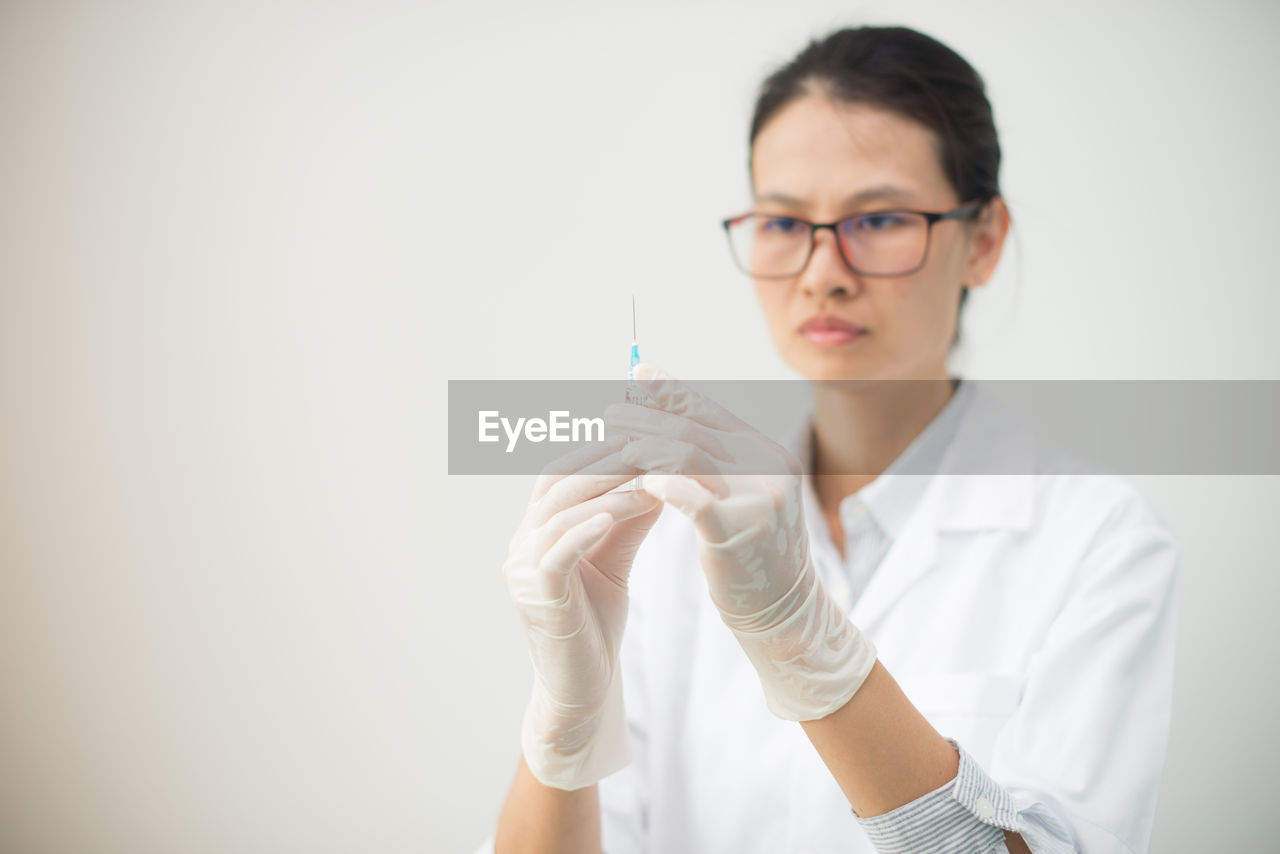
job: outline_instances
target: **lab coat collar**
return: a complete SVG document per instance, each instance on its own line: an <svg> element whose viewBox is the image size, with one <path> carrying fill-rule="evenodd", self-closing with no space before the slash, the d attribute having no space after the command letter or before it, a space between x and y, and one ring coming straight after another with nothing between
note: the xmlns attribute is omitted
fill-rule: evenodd
<svg viewBox="0 0 1280 854"><path fill-rule="evenodd" d="M939 542L946 533L1026 530L1031 527L1033 516L1033 468L1035 449L1032 434L978 387L971 388L973 394L942 461L904 531L884 559L853 608L849 618L864 631L874 634L896 605L918 583L931 573L950 570L939 559Z"/></svg>
<svg viewBox="0 0 1280 854"><path fill-rule="evenodd" d="M894 543L853 608L850 618L865 631L874 632L896 604L920 579L939 568L937 560L939 533L993 530L1025 530L1031 526L1033 507L1033 470L1035 447L1032 434L980 388L965 380L951 402L960 406L945 407L942 414L955 413L954 434L945 447L934 477L884 473L867 487L884 480L883 485L868 494L876 502L882 519L899 514L901 527L893 533ZM920 495L901 487L900 481L914 481L923 487ZM911 502L906 507L896 505L899 500ZM943 423L936 417L929 427ZM947 431L935 430L933 436Z"/></svg>
<svg viewBox="0 0 1280 854"><path fill-rule="evenodd" d="M957 531L991 529L1021 530L1030 526L1032 518L1032 485L1030 477L1035 458L1032 435L972 380L963 380L950 401L891 465L857 493L886 534L897 541L916 512L931 513L937 530ZM808 472L811 466L812 418L809 414L788 445ZM804 484L805 515L822 513L809 477ZM919 506L927 495L935 500Z"/></svg>
<svg viewBox="0 0 1280 854"><path fill-rule="evenodd" d="M884 531L895 541L899 538L941 466L971 400L970 384L962 380L945 406L883 473L857 492Z"/></svg>
<svg viewBox="0 0 1280 854"><path fill-rule="evenodd" d="M981 387L967 381L972 393L971 403L965 409L954 438L941 462L935 484L937 504L933 506L935 528L940 531L1025 530L1031 527L1033 519L1033 476L1036 459L1036 442L1032 431Z"/></svg>
<svg viewBox="0 0 1280 854"><path fill-rule="evenodd" d="M842 503L852 500L861 501L882 531L891 539L897 539L919 503L954 436L959 419L971 396L968 384L963 382L943 408L882 473L851 496L847 496ZM811 412L791 440L791 450L802 463L806 474L811 473L813 445L812 418ZM806 476L803 487L804 509L807 518L817 519L823 514L811 476Z"/></svg>

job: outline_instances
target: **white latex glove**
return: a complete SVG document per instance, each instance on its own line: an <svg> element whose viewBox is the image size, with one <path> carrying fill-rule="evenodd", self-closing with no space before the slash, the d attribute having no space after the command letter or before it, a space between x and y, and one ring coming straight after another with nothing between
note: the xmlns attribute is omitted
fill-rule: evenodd
<svg viewBox="0 0 1280 854"><path fill-rule="evenodd" d="M649 405L613 404L605 412L607 425L633 438L622 451L622 461L648 472L641 481L642 489L686 514L697 530L699 553L711 598L758 672L770 710L780 718L797 721L812 720L831 714L852 699L877 660L874 644L843 614L823 589L812 561L801 501L802 467L791 453L718 405L651 365L641 363L635 370L635 378L649 398Z"/></svg>
<svg viewBox="0 0 1280 854"><path fill-rule="evenodd" d="M638 474L618 460L624 439L616 435L602 445L585 447L552 463L537 480L528 509L513 538L503 568L504 581L520 617L534 671L534 687L522 721L521 741L524 757L533 775L546 785L570 791L589 785L625 767L633 758L625 719L618 657L628 610L628 582L632 563L639 546L661 513L662 503L643 491L608 493Z"/></svg>

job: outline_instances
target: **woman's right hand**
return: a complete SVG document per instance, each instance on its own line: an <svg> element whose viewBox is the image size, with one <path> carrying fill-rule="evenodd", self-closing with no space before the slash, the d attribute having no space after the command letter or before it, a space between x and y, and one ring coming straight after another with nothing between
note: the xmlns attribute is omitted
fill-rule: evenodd
<svg viewBox="0 0 1280 854"><path fill-rule="evenodd" d="M618 455L626 440L616 436L601 444L580 449L552 463L537 479L526 514L511 541L502 576L521 620L534 672L533 691L522 721L522 747L527 765L543 784L569 791L589 785L625 766L632 756L623 711L618 657L629 604L628 584L633 558L662 511L662 502L642 491L609 492L641 473L623 463Z"/></svg>

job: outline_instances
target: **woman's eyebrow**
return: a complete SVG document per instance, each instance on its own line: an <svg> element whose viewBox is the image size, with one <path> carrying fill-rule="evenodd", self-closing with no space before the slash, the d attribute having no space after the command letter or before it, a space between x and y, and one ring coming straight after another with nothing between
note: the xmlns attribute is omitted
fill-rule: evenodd
<svg viewBox="0 0 1280 854"><path fill-rule="evenodd" d="M845 207L865 204L875 201L913 201L918 198L913 191L897 185L881 184L861 190L845 198L840 204ZM772 191L756 196L756 202L775 202L803 208L808 202L781 192Z"/></svg>
<svg viewBox="0 0 1280 854"><path fill-rule="evenodd" d="M771 192L762 194L756 196L756 202L768 202L770 201L798 207L801 207L808 203L804 201L780 192Z"/></svg>
<svg viewBox="0 0 1280 854"><path fill-rule="evenodd" d="M862 190L846 198L842 204L849 205L863 204L874 201L914 201L919 197L911 190L900 186L889 184L881 184Z"/></svg>

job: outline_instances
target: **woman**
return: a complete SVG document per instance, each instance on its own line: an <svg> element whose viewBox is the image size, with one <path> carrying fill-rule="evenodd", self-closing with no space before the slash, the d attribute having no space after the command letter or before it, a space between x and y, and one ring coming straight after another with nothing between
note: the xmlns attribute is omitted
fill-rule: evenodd
<svg viewBox="0 0 1280 854"><path fill-rule="evenodd" d="M807 379L919 380L925 382L843 385L815 383L814 409L798 441L784 449L650 365L636 370L652 406L617 405L607 415L623 438L580 452L540 479L503 569L526 632L536 680L521 732L523 756L497 826L495 851L720 852L869 851L1133 852L1148 848L1170 720L1178 555L1161 516L1125 482L1111 475L1063 474L1064 462L946 368L965 295L991 278L1010 223L998 186L999 146L981 78L961 57L929 37L903 28L859 28L816 41L764 83L750 131L754 212L726 221L736 262L752 277L776 346L787 363ZM994 455L1015 462L1020 476L959 476ZM644 472L639 492L615 488Z"/></svg>

